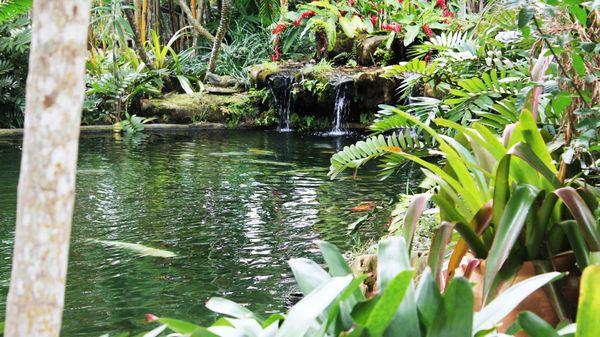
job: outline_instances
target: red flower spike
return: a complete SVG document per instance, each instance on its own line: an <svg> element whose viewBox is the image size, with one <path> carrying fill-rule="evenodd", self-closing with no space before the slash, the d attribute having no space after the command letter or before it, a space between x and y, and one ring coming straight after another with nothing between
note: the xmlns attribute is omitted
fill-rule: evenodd
<svg viewBox="0 0 600 337"><path fill-rule="evenodd" d="M147 322L153 322L159 320L159 317L156 316L150 313L146 313L148 314L145 314L145 319L146 317Z"/></svg>
<svg viewBox="0 0 600 337"><path fill-rule="evenodd" d="M272 33L276 35L282 32L286 29L286 26L283 24L278 24L272 31Z"/></svg>
<svg viewBox="0 0 600 337"><path fill-rule="evenodd" d="M300 26L302 22L302 19L296 19L298 20L294 20L293 23L294 26Z"/></svg>
<svg viewBox="0 0 600 337"><path fill-rule="evenodd" d="M429 26L430 25L424 24L422 27L422 28L424 32L428 37L432 37L434 34L432 30Z"/></svg>
<svg viewBox="0 0 600 337"><path fill-rule="evenodd" d="M376 27L377 23L377 16L375 15L371 15L370 20L374 28Z"/></svg>
<svg viewBox="0 0 600 337"><path fill-rule="evenodd" d="M437 0L437 6L441 8L445 8L446 7L446 3L445 0Z"/></svg>

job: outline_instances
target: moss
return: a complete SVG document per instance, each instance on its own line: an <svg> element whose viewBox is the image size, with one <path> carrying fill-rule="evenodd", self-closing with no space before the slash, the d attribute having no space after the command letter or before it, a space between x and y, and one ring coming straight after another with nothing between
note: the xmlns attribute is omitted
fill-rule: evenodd
<svg viewBox="0 0 600 337"><path fill-rule="evenodd" d="M250 67L249 74L250 79L253 84L256 85L262 84L267 82L267 78L268 76L277 72L280 70L278 63L274 62L263 62L265 63L255 65Z"/></svg>
<svg viewBox="0 0 600 337"><path fill-rule="evenodd" d="M200 94L179 94L169 95L163 98L146 100L142 102L142 115L147 116L162 116L162 121L174 123L187 123L206 122L225 123L231 126L236 126L240 124L251 126L255 123L262 126L272 122L270 116L269 109L265 108L267 95L264 90L252 90L249 92L230 95Z"/></svg>

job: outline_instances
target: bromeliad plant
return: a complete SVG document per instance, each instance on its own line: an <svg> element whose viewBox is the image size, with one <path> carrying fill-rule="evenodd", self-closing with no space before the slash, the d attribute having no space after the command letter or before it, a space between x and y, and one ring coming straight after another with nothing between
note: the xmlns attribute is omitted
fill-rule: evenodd
<svg viewBox="0 0 600 337"><path fill-rule="evenodd" d="M559 278L561 274L553 272L540 275L516 284L478 312L474 312L471 284L465 278L455 278L449 284L444 293L440 291L429 268L425 269L418 281L414 279L405 242L403 238L390 238L380 242L378 246L377 290L365 297L359 288L367 275L355 276L337 248L326 242L318 243L328 268L328 272L316 263L307 259L294 259L289 263L304 298L290 309L286 314L273 314L266 319L235 303L222 298L213 298L206 303L209 309L224 316L209 327L202 327L191 323L149 315L149 319L160 325L145 336L157 336L168 330L175 332L171 336L194 336L217 337L241 336L250 337L272 337L347 336L364 337L387 336L402 337L439 336L452 337L495 336L498 323L526 297L540 287Z"/></svg>

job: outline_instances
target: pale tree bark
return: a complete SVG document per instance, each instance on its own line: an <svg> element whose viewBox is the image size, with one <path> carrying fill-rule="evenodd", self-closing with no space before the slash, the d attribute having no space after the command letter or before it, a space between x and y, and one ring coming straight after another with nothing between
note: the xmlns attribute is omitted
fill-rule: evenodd
<svg viewBox="0 0 600 337"><path fill-rule="evenodd" d="M230 18L231 0L222 0L221 4L221 14L220 23L214 40L205 80L214 72L216 68L216 64L220 50L222 41L228 29L229 25Z"/></svg>
<svg viewBox="0 0 600 337"><path fill-rule="evenodd" d="M73 211L80 118L84 96L85 51L91 4L90 0L34 1L33 11L32 34L26 101L25 128L18 195L16 231L10 289L7 302L5 337L59 337L63 311L70 231Z"/></svg>

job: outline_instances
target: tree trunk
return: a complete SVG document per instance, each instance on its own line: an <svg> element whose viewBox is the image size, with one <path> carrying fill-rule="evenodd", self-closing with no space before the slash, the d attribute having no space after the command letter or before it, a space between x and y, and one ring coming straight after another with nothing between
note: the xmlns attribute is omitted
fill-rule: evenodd
<svg viewBox="0 0 600 337"><path fill-rule="evenodd" d="M50 1L34 1L30 58L26 100L25 128L18 195L17 217L11 280L7 303L5 337L59 337L63 310L70 234L74 200L79 131L84 93L85 54L91 4L91 0L54 0Z"/></svg>
<svg viewBox="0 0 600 337"><path fill-rule="evenodd" d="M181 8L185 13L189 22L198 34L206 38L210 41L213 42L215 41L215 37L206 29L202 26L198 20L194 19L191 9L187 5L185 1L186 0L179 0L179 3Z"/></svg>
<svg viewBox="0 0 600 337"><path fill-rule="evenodd" d="M222 41L229 27L231 2L228 0L222 0L221 4L221 15L220 22L217 33L214 40L211 55L209 62L206 76L214 72L216 67L216 63L220 49Z"/></svg>
<svg viewBox="0 0 600 337"><path fill-rule="evenodd" d="M140 37L142 45L142 48L145 48L146 37L147 31L147 16L148 0L143 0L142 3L141 19L140 32Z"/></svg>
<svg viewBox="0 0 600 337"><path fill-rule="evenodd" d="M197 4L196 0L191 0L190 3L190 5L192 13L192 17L195 19L197 19L198 18L197 13Z"/></svg>

